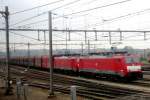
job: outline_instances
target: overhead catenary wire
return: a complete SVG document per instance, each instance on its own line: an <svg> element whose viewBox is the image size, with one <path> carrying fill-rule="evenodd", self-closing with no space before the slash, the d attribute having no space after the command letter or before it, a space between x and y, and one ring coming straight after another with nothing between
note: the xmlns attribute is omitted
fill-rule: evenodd
<svg viewBox="0 0 150 100"><path fill-rule="evenodd" d="M92 24L87 26L87 28L94 26L100 26L105 24L114 22L115 21L121 20L123 18L128 18L130 16L137 16L143 14L144 12L147 13L145 12L150 11L150 8L149 8L147 9L146 9L139 11L131 13L130 13L120 16L112 18L100 23ZM21 26L24 26L36 24L42 22L48 21L48 19L43 19L45 20L42 20L35 22L23 25Z"/></svg>
<svg viewBox="0 0 150 100"><path fill-rule="evenodd" d="M38 40L40 39L38 39L24 35L23 35L10 31L12 33L16 35L18 35L28 38L36 40L40 41ZM62 39L66 39L62 37L64 35L57 35L55 34L54 36ZM91 37L87 36L87 39L94 39L94 37ZM76 35L83 36L85 35L79 34L81 33L76 33Z"/></svg>
<svg viewBox="0 0 150 100"><path fill-rule="evenodd" d="M16 47L22 47L23 45L25 45L25 43L19 43L19 46L15 46L15 49ZM4 44L5 45L6 44L5 42L3 43L3 42L0 42L0 44ZM0 48L0 50L5 50L6 48ZM10 47L10 49L13 49L14 47ZM14 43L9 43L14 45ZM26 44L27 44L27 43Z"/></svg>
<svg viewBox="0 0 150 100"><path fill-rule="evenodd" d="M29 36L23 35L15 32L9 31L12 33L16 35L24 37L30 39L38 41L40 40ZM58 35L54 34L56 35L53 36L61 39L64 39L62 36ZM42 41L41 39L40 41Z"/></svg>
<svg viewBox="0 0 150 100"><path fill-rule="evenodd" d="M77 0L70 2L61 6L55 8L50 11L55 11L56 10L64 7L67 6L74 4L82 0Z"/></svg>
<svg viewBox="0 0 150 100"><path fill-rule="evenodd" d="M16 27L22 27L31 25L38 24L39 23L48 21L48 19L42 19L44 20L40 20L35 22L29 23L19 26Z"/></svg>
<svg viewBox="0 0 150 100"><path fill-rule="evenodd" d="M19 11L12 13L9 15L13 15L25 12L33 10L39 8L50 5L61 2L61 1L65 1L63 0L60 0L52 2L42 5L31 8Z"/></svg>
<svg viewBox="0 0 150 100"><path fill-rule="evenodd" d="M88 5L96 1L99 1L97 0L93 0L89 1L86 3L84 4Z"/></svg>
<svg viewBox="0 0 150 100"><path fill-rule="evenodd" d="M132 0L126 0L122 1L109 4L102 6L100 6L92 8L85 10L80 11L71 13L69 14L64 15L61 17L64 17L76 14L87 12L98 9L107 7L119 4L131 1Z"/></svg>
<svg viewBox="0 0 150 100"><path fill-rule="evenodd" d="M29 20L31 20L42 15L46 14L50 11L53 11L64 7L65 6L71 5L81 0L76 0L71 2L70 2L61 6L57 7L47 11L45 11L41 13L30 17L22 20L10 25L11 27L21 23L25 22ZM56 13L52 13L52 14L57 15ZM61 17L60 15L59 17Z"/></svg>
<svg viewBox="0 0 150 100"><path fill-rule="evenodd" d="M90 25L88 27L96 26L100 26L106 24L107 23L111 23L115 21L121 20L123 18L127 18L131 16L136 16L140 15L145 12L150 11L150 8L146 9L139 11L131 13L124 15L112 18L107 20L106 18L106 21L103 22Z"/></svg>
<svg viewBox="0 0 150 100"><path fill-rule="evenodd" d="M30 26L36 24L37 24L48 21L48 18L40 20L33 22L29 23L18 26L16 27L21 27ZM84 15L75 16L75 18L80 17L87 15L88 14L82 14ZM55 20L55 17L54 18ZM73 17L72 16L72 18L73 18Z"/></svg>
<svg viewBox="0 0 150 100"><path fill-rule="evenodd" d="M12 33L16 35L24 37L30 39L38 41L39 41L41 40L28 36L24 35L10 31ZM60 36L54 35L54 36L62 39L62 37Z"/></svg>
<svg viewBox="0 0 150 100"><path fill-rule="evenodd" d="M135 35L131 35L126 37L125 36L123 40L131 38L134 38L140 36L145 36L141 34L137 34Z"/></svg>
<svg viewBox="0 0 150 100"><path fill-rule="evenodd" d="M53 31L58 32L86 32L84 31L89 32L127 32L125 33L134 32L146 32L147 33L148 32L149 34L150 30L94 30L96 29L92 30L94 29L90 30L89 29L85 30L83 29L79 29L77 30L78 29L73 29L69 30L68 28L68 30L60 29L52 29ZM35 31L50 31L47 29L15 29L11 28L8 30L13 31L32 31L30 32ZM0 31L5 31L5 28L0 28Z"/></svg>
<svg viewBox="0 0 150 100"><path fill-rule="evenodd" d="M10 31L12 33L16 35L24 37L30 39L38 41L43 41L29 36L28 36L17 33ZM62 36L58 35L55 34L54 36L61 39L66 39L64 38ZM87 36L87 39L91 39L94 40L94 37L91 37ZM75 35L84 36L81 34L77 34ZM66 40L66 41L67 41L68 40ZM83 39L83 41L84 41L84 40Z"/></svg>
<svg viewBox="0 0 150 100"><path fill-rule="evenodd" d="M54 36L59 38L64 39L62 36L56 36L56 33ZM94 40L94 36L90 37L87 36L87 40L89 38ZM29 38L33 38L31 37L25 36L25 37ZM140 32L144 32L144 31L138 31ZM137 31L132 31L135 32L139 32ZM76 34L79 35L81 36L81 34ZM130 31L126 31L124 32L128 32ZM149 32L150 31L146 31L145 32ZM120 32L119 30L118 32ZM38 40L37 38L36 40ZM62 41L61 39L60 41ZM73 41L72 39L71 41ZM84 41L83 39L82 41ZM19 33L19 35L20 35L20 34ZM21 34L21 36L22 36L22 35ZM42 41L42 40L41 39L41 41ZM59 41L59 40L58 39L58 41Z"/></svg>
<svg viewBox="0 0 150 100"><path fill-rule="evenodd" d="M122 1L114 3L109 4L102 6L100 6L88 9L76 12L75 12L68 14L57 17L57 18L70 16L71 15L82 13L94 10L107 7L119 4L124 3L132 0L125 0L123 1ZM39 14L25 19L17 22L9 26L14 26L18 24L20 24L27 21L40 16L45 14L49 11L44 11L46 12L43 12ZM59 7L53 9L50 11L53 11L57 9L59 9L60 7ZM73 2L76 3L78 1L80 1L80 0L76 0L76 2ZM74 3L69 3L68 4L69 5ZM61 8L63 7L65 7L63 6L62 5ZM65 6L66 6L68 5L66 4Z"/></svg>
<svg viewBox="0 0 150 100"><path fill-rule="evenodd" d="M12 33L16 35L24 37L30 39L34 40L39 41L38 39L28 36L20 34L10 31L10 33Z"/></svg>
<svg viewBox="0 0 150 100"><path fill-rule="evenodd" d="M16 35L24 37L30 39L38 41L40 40L38 39L24 35L23 35L13 32L10 31L10 33L12 33ZM55 35L53 36L63 39L62 37ZM40 44L45 45L45 41L44 43L40 43ZM40 42L42 41L41 39ZM27 43L26 42L26 44L27 44Z"/></svg>
<svg viewBox="0 0 150 100"><path fill-rule="evenodd" d="M28 45L28 43L20 42L15 42L13 43L13 42L9 44L15 45L13 44L20 45ZM30 45L49 45L49 43L43 44L45 43L30 43ZM53 43L53 45L66 45L64 42L64 44L62 43ZM79 43L70 43L68 45L82 45ZM103 44L98 44L92 43L89 45L101 45ZM0 46L1 45L5 44L5 42L0 42ZM85 44L83 45L87 45L89 44ZM16 45L15 47L17 47ZM19 46L18 45L18 47L19 47Z"/></svg>

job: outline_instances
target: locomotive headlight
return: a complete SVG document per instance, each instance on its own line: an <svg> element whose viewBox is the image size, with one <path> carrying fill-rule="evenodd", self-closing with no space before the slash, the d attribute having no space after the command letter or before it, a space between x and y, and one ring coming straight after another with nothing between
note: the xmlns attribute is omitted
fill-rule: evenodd
<svg viewBox="0 0 150 100"><path fill-rule="evenodd" d="M141 70L141 66L127 66L127 70L130 71L140 71Z"/></svg>

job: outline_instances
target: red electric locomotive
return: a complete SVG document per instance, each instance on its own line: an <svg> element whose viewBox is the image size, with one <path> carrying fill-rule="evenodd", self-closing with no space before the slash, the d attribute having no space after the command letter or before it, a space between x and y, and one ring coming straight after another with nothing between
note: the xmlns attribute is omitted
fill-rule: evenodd
<svg viewBox="0 0 150 100"><path fill-rule="evenodd" d="M116 77L120 79L131 79L131 80L143 78L142 77L141 64L139 62L134 56L117 56L115 57L105 57L107 58L103 57L83 57L78 60L79 64L79 71L80 73L84 73L84 74L88 72L89 73L93 73L98 76L103 76Z"/></svg>
<svg viewBox="0 0 150 100"><path fill-rule="evenodd" d="M54 70L59 71L57 70L62 71L75 73L80 75L97 76L102 76L107 77L105 76L113 77L121 79L132 79L130 80L138 79L142 78L141 63L139 63L139 60L137 56L129 55L125 56L115 56L111 57L91 56L87 56L69 57L55 57L54 60ZM48 58L46 57L42 57L42 68L48 68Z"/></svg>
<svg viewBox="0 0 150 100"><path fill-rule="evenodd" d="M120 56L114 56L110 57L100 56L70 56L54 57L54 71L60 72L71 73L77 75L95 76L110 77L121 79L129 79L133 80L137 79L141 79L143 76L141 68L141 63L139 63L139 60L137 56L133 55L124 55ZM48 69L48 58L47 56L43 56L41 57L32 57L29 63L32 66L38 67L41 69ZM23 62L26 61L24 56L24 58L17 58L20 64L28 64ZM16 63L16 60L15 61Z"/></svg>

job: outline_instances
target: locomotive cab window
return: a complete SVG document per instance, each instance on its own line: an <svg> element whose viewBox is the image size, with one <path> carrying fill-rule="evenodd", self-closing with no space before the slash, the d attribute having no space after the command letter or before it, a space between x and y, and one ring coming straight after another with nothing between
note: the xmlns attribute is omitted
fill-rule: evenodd
<svg viewBox="0 0 150 100"><path fill-rule="evenodd" d="M127 64L128 63L138 63L140 61L139 58L135 57L127 57L125 59Z"/></svg>

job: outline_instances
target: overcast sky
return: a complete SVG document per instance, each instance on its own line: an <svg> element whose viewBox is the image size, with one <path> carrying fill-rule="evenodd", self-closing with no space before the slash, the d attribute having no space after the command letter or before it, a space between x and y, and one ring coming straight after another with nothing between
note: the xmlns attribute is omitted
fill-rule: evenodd
<svg viewBox="0 0 150 100"><path fill-rule="evenodd" d="M44 20L48 18L48 14L47 13L28 21L20 22L21 21L25 19L42 13L48 11L52 10L53 14L54 13L58 15L53 15L53 28L62 29L92 29L113 30L150 30L150 5L149 7L150 1L148 0L129 0L126 2L97 9L81 13L71 15L66 18L62 17L58 17L61 16L66 15L72 13L81 11L97 7L99 7L119 2L126 0L0 0L0 10L4 10L4 6L8 6L9 8L10 14L14 13L15 12L38 6L52 2L58 1L60 2L56 3L36 9L22 13L14 14L15 15L10 15L10 26L11 28L15 28L20 26L23 28L37 28L35 29L42 28L48 28L48 21L46 21L39 23L30 25L28 24L33 23L37 21ZM124 33L124 40L118 47L122 48L125 46L131 46L135 48L149 48L149 44L150 42L149 40L145 41L143 41L143 33ZM10 33L10 42L23 42L42 43L31 39L24 38L20 36L18 36L12 33ZM89 43L94 44L101 44L98 46L95 47L97 48L108 48L113 45L109 45L109 41L105 41L93 42L92 41ZM80 33L74 33L71 35L71 39L74 40L84 39L84 34ZM65 39L65 33L54 33L54 39L57 40L61 39L59 40ZM109 34L107 33L99 33L98 39L108 40L108 37L101 37L107 35ZM26 35L28 36L37 38L37 34L35 33L26 34L25 32L17 32L20 34ZM112 40L119 40L118 35L119 37L119 33L113 33L113 37L114 36ZM4 43L5 38L4 33L1 32L0 39L1 43L3 41ZM89 40L95 39L94 38L94 34L92 33L88 33ZM1 17L0 22L1 28L4 27L4 21ZM71 43L77 43L81 44L81 40L77 42L68 42L68 44ZM72 4L65 6L61 6L72 2ZM150 38L150 33L147 33L147 38ZM54 11L53 9L57 8L57 7L62 7L60 8ZM43 37L43 35L40 35L41 40ZM72 49L72 46L67 47ZM57 48L61 48L58 45ZM79 45L75 47L79 48ZM43 48L41 47L35 47L38 48ZM17 24L15 24L19 22L21 23ZM126 17L121 17L121 16L125 16ZM112 41L112 42L116 42L117 41ZM28 26L23 26L26 25ZM19 46L18 49L20 48Z"/></svg>

